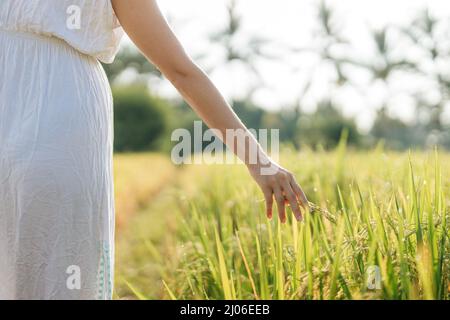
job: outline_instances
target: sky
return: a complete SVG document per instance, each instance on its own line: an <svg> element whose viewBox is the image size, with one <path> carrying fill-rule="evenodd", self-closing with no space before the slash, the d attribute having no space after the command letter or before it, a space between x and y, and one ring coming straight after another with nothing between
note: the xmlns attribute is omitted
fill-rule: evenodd
<svg viewBox="0 0 450 320"><path fill-rule="evenodd" d="M314 31L317 24L316 13L318 0L240 0L237 8L243 19L244 31L240 39L244 45L246 40L255 35L272 40L266 48L267 52L278 57L275 61L256 60L255 62L265 84L254 95L255 102L267 109L276 110L289 107L296 101L307 79L313 74L315 81L304 101L306 111L313 111L317 102L329 89L325 84L329 69L316 69L317 57L305 55L292 54L281 48L290 47L307 48L314 42ZM226 22L226 0L159 0L159 5L186 50L200 66L206 70L215 84L227 99L242 96L255 78L249 70L238 64L223 66L223 53L220 47L212 45L207 39L212 33L222 29ZM373 50L373 44L368 34L368 28L378 29L386 25L405 26L421 10L427 7L433 15L443 18L450 18L450 0L335 0L327 2L335 8L339 23L345 36L354 44L351 54L365 61L370 61ZM425 84L419 83L410 83L409 79L399 79L393 88L386 89L381 86L370 86L370 90L363 89L364 93L350 89L341 90L332 97L342 106L344 114L355 118L360 128L366 130L371 126L377 108L385 95L389 95L392 90L396 91L395 98L391 98L391 114L407 121L413 121L414 107L411 99L401 91L418 90ZM152 89L163 95L172 96L177 94L173 87L166 81L152 84ZM368 81L367 76L354 70L354 77L364 88L364 83ZM402 88L403 82L408 82L408 88Z"/></svg>

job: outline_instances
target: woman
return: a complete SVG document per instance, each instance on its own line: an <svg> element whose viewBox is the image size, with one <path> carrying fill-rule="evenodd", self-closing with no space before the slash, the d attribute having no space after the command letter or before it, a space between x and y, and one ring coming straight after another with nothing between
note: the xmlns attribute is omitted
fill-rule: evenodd
<svg viewBox="0 0 450 320"><path fill-rule="evenodd" d="M112 99L108 82L99 61L111 63L118 50L123 29L147 58L170 80L192 107L207 124L225 134L226 129L246 129L209 79L189 58L159 11L155 0L92 0L1 0L0 5L0 265L0 299L108 299L112 298L114 221L112 165L113 132L112 127ZM267 216L272 217L272 201L276 199L280 220L286 220L285 203L289 203L297 219L302 219L301 206L307 208L307 199L291 173L269 159L254 139L242 147L233 146L233 150L246 163L251 174L263 191L267 205ZM246 155L254 147L258 152L257 162L251 162ZM261 173L266 166L277 169L270 174ZM234 141L225 140L226 144L233 145Z"/></svg>

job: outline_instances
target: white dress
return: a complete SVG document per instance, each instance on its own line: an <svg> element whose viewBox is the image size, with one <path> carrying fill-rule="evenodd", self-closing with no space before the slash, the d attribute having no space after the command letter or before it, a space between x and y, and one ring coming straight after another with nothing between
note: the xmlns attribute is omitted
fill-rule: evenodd
<svg viewBox="0 0 450 320"><path fill-rule="evenodd" d="M112 62L118 50L122 32L109 0L0 0L0 299L111 299L113 286L114 217L112 153L113 149L112 100L109 84L99 60L107 63Z"/></svg>

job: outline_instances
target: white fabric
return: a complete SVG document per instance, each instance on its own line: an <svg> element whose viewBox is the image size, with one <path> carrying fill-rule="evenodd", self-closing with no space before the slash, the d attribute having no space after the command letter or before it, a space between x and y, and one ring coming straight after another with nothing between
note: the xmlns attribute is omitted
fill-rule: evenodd
<svg viewBox="0 0 450 320"><path fill-rule="evenodd" d="M109 0L0 0L0 299L110 299L112 295L114 241L114 212L112 154L113 149L112 98L107 78L98 59L111 62L118 47L113 24L114 19ZM75 4L91 13L82 17L82 31L75 33L65 30L65 6Z"/></svg>
<svg viewBox="0 0 450 320"><path fill-rule="evenodd" d="M31 32L49 36L54 36L63 39L80 52L93 56L106 63L112 62L119 48L119 44L123 35L123 31L114 13L110 0L0 0L0 29Z"/></svg>

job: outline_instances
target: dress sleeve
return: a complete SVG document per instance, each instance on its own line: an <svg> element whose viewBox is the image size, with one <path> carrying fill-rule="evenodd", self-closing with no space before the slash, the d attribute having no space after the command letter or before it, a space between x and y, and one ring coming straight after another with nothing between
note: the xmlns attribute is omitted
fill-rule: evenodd
<svg viewBox="0 0 450 320"><path fill-rule="evenodd" d="M123 30L114 12L112 5L111 0L42 0L46 3L51 4L47 9L46 17L41 25L44 33L49 33L64 40L70 45L82 53L90 55L105 63L112 63L120 47L121 38L123 37Z"/></svg>
<svg viewBox="0 0 450 320"><path fill-rule="evenodd" d="M78 51L94 57L103 62L112 63L119 49L124 32L115 14L110 0L0 0L0 29L18 31L30 32L52 37L61 38Z"/></svg>
<svg viewBox="0 0 450 320"><path fill-rule="evenodd" d="M94 56L104 63L111 63L114 59L120 47L120 43L124 33L119 21L113 10L111 0L64 0L67 4L66 9L74 5L79 7L80 11L80 28L66 28L66 32L62 35L66 41L80 51ZM60 0L51 0L54 1L62 1Z"/></svg>

